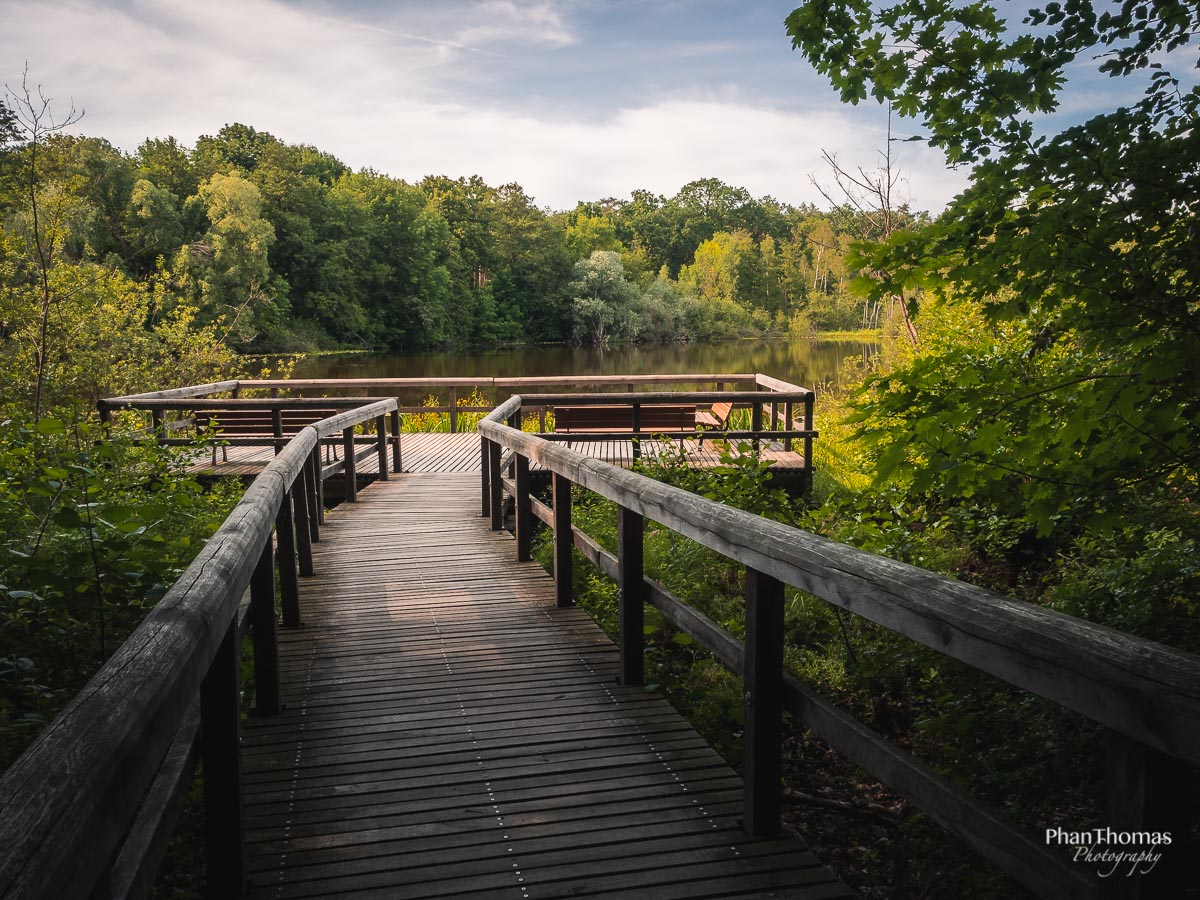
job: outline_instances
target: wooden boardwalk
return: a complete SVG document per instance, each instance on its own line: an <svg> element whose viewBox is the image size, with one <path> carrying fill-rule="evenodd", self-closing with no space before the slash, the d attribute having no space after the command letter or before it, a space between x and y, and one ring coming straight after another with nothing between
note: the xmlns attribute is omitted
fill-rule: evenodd
<svg viewBox="0 0 1200 900"><path fill-rule="evenodd" d="M403 471L413 473L467 473L480 471L479 436L472 432L455 433L404 433L401 437ZM221 461L219 452L217 466L212 465L210 452L205 450L191 470L194 474L239 475L257 475L273 457L273 450L268 447L232 446L227 448L228 462ZM633 463L632 442L627 440L573 442L570 448L582 454L627 467ZM803 470L803 454L783 450L779 441L766 441L761 449L762 458L780 470ZM710 438L701 445L695 440L682 441L690 465L709 468L720 463L720 453ZM658 441L642 440L642 452L646 456L654 452ZM372 462L360 464L366 474L372 471ZM676 451L680 445L680 441L666 441Z"/></svg>
<svg viewBox="0 0 1200 900"><path fill-rule="evenodd" d="M625 898L838 897L852 896L795 837L747 839L740 830L740 780L673 709L653 691L616 684L617 650L581 610L554 608L553 581L537 563L516 563L512 537L488 529L478 510L478 477L453 473L393 476L330 512L315 550L316 577L302 579L302 627L281 633L283 713L251 721L243 737L252 897L475 898L621 897Z"/></svg>

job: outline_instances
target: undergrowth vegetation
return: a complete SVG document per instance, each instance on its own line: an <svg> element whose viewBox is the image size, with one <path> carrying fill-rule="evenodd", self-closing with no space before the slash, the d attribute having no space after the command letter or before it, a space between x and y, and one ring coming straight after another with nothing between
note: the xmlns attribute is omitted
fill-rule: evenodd
<svg viewBox="0 0 1200 900"><path fill-rule="evenodd" d="M812 494L801 500L771 486L767 465L746 444L724 446L720 468L696 470L672 450L640 462L641 473L714 500L886 556L1188 650L1200 649L1194 597L1200 595L1191 510L1167 489L1142 488L1143 507L1128 510L1119 527L1062 512L1049 535L1040 535L1026 508L916 480L904 466L880 473L880 448L870 436L887 373L921 363L916 353L905 351L858 374L855 387L843 395L822 394ZM786 664L792 672L883 735L1033 832L1060 824L1076 828L1101 822L1103 737L1100 726L790 587L786 593ZM1012 897L1021 890L930 821L877 785L794 723L787 739L789 808L808 838L851 885L868 896ZM742 682L653 610L646 608L646 674L733 765L741 765ZM744 635L743 569L719 555L650 521L645 534L645 573L736 636ZM612 635L617 627L616 584L577 556L576 599ZM573 522L612 552L617 544L615 504L575 488ZM540 550L544 564L551 558L548 538Z"/></svg>

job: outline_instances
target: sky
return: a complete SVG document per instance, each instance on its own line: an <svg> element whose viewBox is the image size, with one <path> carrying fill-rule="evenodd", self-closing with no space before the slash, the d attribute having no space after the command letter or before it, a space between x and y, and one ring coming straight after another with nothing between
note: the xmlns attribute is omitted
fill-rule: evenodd
<svg viewBox="0 0 1200 900"><path fill-rule="evenodd" d="M874 169L886 144L888 113L872 101L847 107L791 46L782 21L797 3L777 0L341 0L0 0L0 80L15 88L27 62L30 79L63 110L72 102L86 113L75 131L102 137L130 153L147 137L173 136L188 145L228 123L242 122L291 143L313 144L357 169L366 167L412 182L429 174L480 175L492 185L517 181L543 208L571 209L577 201L626 196L638 188L670 196L692 179L712 177L788 203L826 205L813 179L829 189L833 179L820 153L828 150L845 166ZM901 197L918 209L939 210L966 184L966 171L947 169L940 153L919 143L892 143L902 179ZM1102 81L1080 92L1080 113L1108 101ZM896 120L893 134L908 137L916 124Z"/></svg>

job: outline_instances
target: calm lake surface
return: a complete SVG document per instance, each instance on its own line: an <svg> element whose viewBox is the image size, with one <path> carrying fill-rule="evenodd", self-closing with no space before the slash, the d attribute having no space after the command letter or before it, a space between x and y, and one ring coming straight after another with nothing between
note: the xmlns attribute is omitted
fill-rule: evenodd
<svg viewBox="0 0 1200 900"><path fill-rule="evenodd" d="M499 350L408 354L356 354L308 357L295 367L294 378L443 377L493 376L498 377L633 374L741 373L761 372L805 387L838 386L840 364L845 358L875 355L879 346L876 342L806 339L739 341L643 346L626 345L608 349L543 346Z"/></svg>

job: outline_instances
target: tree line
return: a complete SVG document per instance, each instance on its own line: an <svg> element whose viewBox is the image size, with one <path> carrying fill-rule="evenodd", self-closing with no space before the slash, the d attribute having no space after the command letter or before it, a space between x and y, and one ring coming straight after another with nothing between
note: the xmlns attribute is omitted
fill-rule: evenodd
<svg viewBox="0 0 1200 900"><path fill-rule="evenodd" d="M361 347L413 350L526 342L671 341L749 335L773 331L878 327L881 308L852 295L851 243L871 236L869 221L850 204L827 211L785 204L711 178L690 182L671 198L638 189L628 198L581 202L571 211L544 210L516 183L491 187L480 178L431 175L414 184L370 170L356 171L314 146L289 144L247 125L231 124L188 147L171 137L146 139L131 155L96 137L16 120L17 97L10 97L0 159L0 241L9 306L3 327L10 336L21 318L17 296L45 268L100 267L99 282L125 281L150 295L148 317L184 314L237 350L266 352ZM51 256L45 266L21 263L36 256L35 231L41 227ZM62 286L84 309L97 300ZM33 206L40 204L42 222L33 225ZM923 220L903 208L908 225Z"/></svg>

